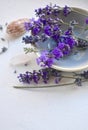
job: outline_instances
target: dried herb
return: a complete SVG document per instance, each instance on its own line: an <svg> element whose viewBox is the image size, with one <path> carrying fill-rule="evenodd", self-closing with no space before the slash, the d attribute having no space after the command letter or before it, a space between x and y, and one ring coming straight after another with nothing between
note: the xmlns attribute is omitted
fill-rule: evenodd
<svg viewBox="0 0 88 130"><path fill-rule="evenodd" d="M0 38L3 42L4 41L6 40L4 38Z"/></svg>
<svg viewBox="0 0 88 130"><path fill-rule="evenodd" d="M1 50L0 54L1 54L5 53L8 49L9 48L3 47Z"/></svg>
<svg viewBox="0 0 88 130"><path fill-rule="evenodd" d="M0 31L4 30L3 29L3 26L1 24L0 26Z"/></svg>

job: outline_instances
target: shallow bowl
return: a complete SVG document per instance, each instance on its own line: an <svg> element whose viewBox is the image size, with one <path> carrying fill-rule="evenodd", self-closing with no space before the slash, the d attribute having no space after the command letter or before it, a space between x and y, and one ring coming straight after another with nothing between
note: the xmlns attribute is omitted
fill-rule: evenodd
<svg viewBox="0 0 88 130"><path fill-rule="evenodd" d="M80 71L87 68L88 66L88 49L87 49L83 51L77 51L77 54L76 52L72 53L68 56L59 60L54 60L54 65L53 63L52 68L54 68L58 70L70 72ZM59 16L59 18L61 18L64 22L68 22L74 20L76 20L82 28L77 27L77 25L74 29L74 35L77 37L82 38L88 40L88 29L86 32L83 28L85 28L87 25L85 23L86 18L88 18L88 11L83 9L79 8L72 7L72 11L67 17L63 16L62 12ZM41 49L39 48L45 49L47 48L47 44L45 47L45 44L41 43L43 44L37 44L37 48L40 50ZM62 29L65 30L67 27L67 25L63 25ZM39 57L40 55L40 51L37 54Z"/></svg>

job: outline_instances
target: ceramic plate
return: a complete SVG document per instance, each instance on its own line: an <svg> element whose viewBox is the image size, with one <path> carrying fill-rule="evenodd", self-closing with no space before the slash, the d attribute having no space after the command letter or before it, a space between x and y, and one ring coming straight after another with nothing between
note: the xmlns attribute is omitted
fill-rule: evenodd
<svg viewBox="0 0 88 130"><path fill-rule="evenodd" d="M71 55L59 60L55 60L53 65L51 66L54 68L58 70L71 72L74 71L79 71L88 67L88 49L87 49L83 51L77 51L77 53L75 52L71 54ZM87 17L88 19L88 11L78 8L73 8L75 7L71 8L74 10L66 17L61 14L60 15L59 17L64 21L67 22L74 20L76 20L79 24L80 26L85 28L86 27L85 20ZM77 38L78 37L88 40L88 30L86 31L85 32L83 28L75 27L74 30L74 34ZM46 45L42 43L43 44L37 44L37 48L40 49L40 48L45 49L47 49L48 45ZM63 30L66 30L67 26L68 25L63 25ZM38 57L40 54L41 53L37 53ZM54 42L52 41L51 41L52 43Z"/></svg>

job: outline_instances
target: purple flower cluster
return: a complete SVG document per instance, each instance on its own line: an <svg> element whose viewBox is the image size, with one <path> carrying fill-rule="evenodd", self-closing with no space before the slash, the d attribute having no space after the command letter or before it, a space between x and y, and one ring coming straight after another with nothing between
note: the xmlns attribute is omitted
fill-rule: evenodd
<svg viewBox="0 0 88 130"><path fill-rule="evenodd" d="M34 45L34 44L39 42L41 45L41 42L49 44L46 42L44 42L48 39L52 39L54 40L56 44L55 44L54 48L41 52L41 56L37 59L37 63L41 65L40 66L44 67L49 66L47 67L51 67L54 61L54 57L55 59L59 59L69 54L70 54L71 51L77 43L77 42L73 36L73 31L71 26L70 26L66 29L68 30L62 31L61 27L63 24L63 20L59 18L59 14L62 13L63 13L63 15L67 17L71 11L71 8L67 6L66 5L63 9L56 5L52 6L47 5L45 8L40 8L36 10L35 11L38 18L37 20L32 19L30 23L25 23L25 27L27 31L31 31L31 34L32 35L23 37L23 41L26 43L30 43ZM74 20L71 24L71 25L75 23L75 21ZM57 16L58 14L58 18Z"/></svg>
<svg viewBox="0 0 88 130"><path fill-rule="evenodd" d="M37 62L39 66L40 65L42 67L48 67L46 66L51 67L54 62L54 59L57 59L58 60L63 57L70 54L70 53L72 49L77 43L77 41L71 37L64 37L66 38L62 41L64 42L59 42L56 47L49 52L48 50L44 51L43 50L39 58L37 58Z"/></svg>
<svg viewBox="0 0 88 130"><path fill-rule="evenodd" d="M35 60L37 60L37 64L41 66L42 67L51 67L53 63L54 59L52 55L52 54L47 51L42 51L41 56L40 57Z"/></svg>
<svg viewBox="0 0 88 130"><path fill-rule="evenodd" d="M52 54L53 54L55 59L59 59L63 57L63 54L61 50L57 47L56 47L52 50Z"/></svg>
<svg viewBox="0 0 88 130"><path fill-rule="evenodd" d="M50 5L51 6L48 5L44 8L40 8L35 10L36 14L36 16L41 17L42 16L46 16L44 15L50 16L52 13L54 16L58 16L58 15L61 11L61 10L60 6L59 6L55 4L54 6ZM65 17L66 16L71 12L71 8L67 6L66 5L63 9L63 13Z"/></svg>
<svg viewBox="0 0 88 130"><path fill-rule="evenodd" d="M28 71L23 74L20 74L18 77L18 78L20 82L30 84L31 82L35 82L34 83L38 84L38 83L41 79L44 83L48 83L48 82L51 77L54 77L55 83L59 83L59 82L61 79L61 73L58 71L54 69L50 68L44 68L46 69L41 69L38 71L33 70L33 72L30 72Z"/></svg>
<svg viewBox="0 0 88 130"><path fill-rule="evenodd" d="M24 73L19 75L18 77L19 81L25 84L29 84L35 82L33 83L39 84L37 83L41 83L41 81L46 84L47 83L52 79L54 79L54 82L57 84L59 84L62 79L67 78L69 77L65 75L64 74L64 73L60 71L56 70L52 68L44 68L46 69L41 69L37 71L35 70L32 71L34 72L30 72L28 71ZM72 84L76 84L78 86L82 86L82 83L88 81L88 70L86 71L85 71L81 73L75 73L73 74L72 72L72 77L69 78L75 79L74 80ZM65 85L64 83L63 85ZM68 85L70 85L69 83Z"/></svg>
<svg viewBox="0 0 88 130"><path fill-rule="evenodd" d="M49 52L48 50L46 51L42 51L40 57L38 58L37 59L38 66L39 65L42 67L48 67L46 66L51 67L54 62L54 59L57 59L58 60L63 57L70 54L71 51L74 45L76 45L76 41L71 39L67 39L67 40L64 41L66 42L59 42L57 46Z"/></svg>
<svg viewBox="0 0 88 130"><path fill-rule="evenodd" d="M71 12L71 8L67 6L65 6L63 10L64 16L66 16Z"/></svg>
<svg viewBox="0 0 88 130"><path fill-rule="evenodd" d="M88 41L84 39L78 38L78 42L77 46L78 48L87 49L88 47Z"/></svg>
<svg viewBox="0 0 88 130"><path fill-rule="evenodd" d="M30 23L25 23L25 27L27 31L31 30L32 31L32 35L38 35L41 31L43 34L43 31L48 35L50 36L54 34L53 33L54 31L58 31L60 29L59 27L63 21L61 19L57 18L57 14L58 16L60 12L63 11L64 16L66 16L71 12L71 8L66 6L63 8L63 9L56 5L52 6L47 5L45 8L40 8L35 10L36 14L38 18L38 20L33 20L35 19L30 20Z"/></svg>

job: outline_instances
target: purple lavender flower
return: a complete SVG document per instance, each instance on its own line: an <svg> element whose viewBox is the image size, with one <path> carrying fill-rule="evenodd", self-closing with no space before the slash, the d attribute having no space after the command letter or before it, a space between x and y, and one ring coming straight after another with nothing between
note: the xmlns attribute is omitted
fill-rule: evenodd
<svg viewBox="0 0 88 130"><path fill-rule="evenodd" d="M87 25L88 23L88 17L85 22L86 22Z"/></svg>
<svg viewBox="0 0 88 130"><path fill-rule="evenodd" d="M26 23L25 21L24 26L26 30L27 31L31 30L31 29L33 25L31 23L27 22Z"/></svg>
<svg viewBox="0 0 88 130"><path fill-rule="evenodd" d="M47 24L52 25L54 21L52 18L46 18L47 22Z"/></svg>
<svg viewBox="0 0 88 130"><path fill-rule="evenodd" d="M61 77L56 77L55 80L56 85L57 84L61 81Z"/></svg>
<svg viewBox="0 0 88 130"><path fill-rule="evenodd" d="M60 42L58 44L58 48L61 50L64 48L65 44L66 43Z"/></svg>
<svg viewBox="0 0 88 130"><path fill-rule="evenodd" d="M50 15L52 12L52 7L48 5L45 7L45 11L47 15Z"/></svg>
<svg viewBox="0 0 88 130"><path fill-rule="evenodd" d="M34 26L42 27L40 26L42 26L42 22L41 22L40 18L34 21Z"/></svg>
<svg viewBox="0 0 88 130"><path fill-rule="evenodd" d="M42 80L45 84L48 83L49 79L53 77L54 77L55 81L55 83L59 83L62 78L62 76L61 72L52 68L45 68L38 70L39 71L34 70L31 72L28 71L24 73L19 75L18 77L19 81L25 84L26 82L26 84L30 84L32 81L37 84L38 84L39 80Z"/></svg>
<svg viewBox="0 0 88 130"><path fill-rule="evenodd" d="M49 71L46 70L48 69L42 69L41 71L40 69L40 74L42 77L44 84L45 82L46 84L49 79Z"/></svg>
<svg viewBox="0 0 88 130"><path fill-rule="evenodd" d="M53 28L53 31L59 31L60 29L60 28L56 23Z"/></svg>
<svg viewBox="0 0 88 130"><path fill-rule="evenodd" d="M63 9L64 16L66 16L71 12L71 8L67 6L66 5Z"/></svg>
<svg viewBox="0 0 88 130"><path fill-rule="evenodd" d="M88 48L88 41L84 39L78 38L77 40L78 44L77 42L77 47L82 48Z"/></svg>
<svg viewBox="0 0 88 130"><path fill-rule="evenodd" d="M40 27L36 26L34 28L33 26L32 33L34 35L39 35L37 34L41 31Z"/></svg>
<svg viewBox="0 0 88 130"><path fill-rule="evenodd" d="M37 15L41 15L42 13L42 9L40 8L35 10L36 14Z"/></svg>
<svg viewBox="0 0 88 130"><path fill-rule="evenodd" d="M70 36L65 38L65 43L69 45L71 49L76 45L76 40L72 37Z"/></svg>
<svg viewBox="0 0 88 130"><path fill-rule="evenodd" d="M52 30L50 26L48 25L47 24L44 28L44 33L48 35L49 36L53 35L52 34Z"/></svg>
<svg viewBox="0 0 88 130"><path fill-rule="evenodd" d="M21 82L30 84L31 80L32 82L32 77L31 72L28 72L28 71L24 74L20 74L18 77L19 81Z"/></svg>
<svg viewBox="0 0 88 130"><path fill-rule="evenodd" d="M71 51L70 46L67 44L61 42L58 44L58 48L62 51L63 55L68 55Z"/></svg>
<svg viewBox="0 0 88 130"><path fill-rule="evenodd" d="M65 31L65 35L72 35L73 33L73 31L71 27L70 28L69 27L67 31Z"/></svg>
<svg viewBox="0 0 88 130"><path fill-rule="evenodd" d="M56 5L52 6L47 5L46 7L37 9L35 11L37 16L39 17L47 15L49 15L54 14L52 15L57 16L60 11L60 7Z"/></svg>
<svg viewBox="0 0 88 130"><path fill-rule="evenodd" d="M58 47L55 47L52 51L52 53L56 59L59 59L63 57L63 53L62 52Z"/></svg>
<svg viewBox="0 0 88 130"><path fill-rule="evenodd" d="M41 66L42 67L51 67L53 63L53 58L48 51L44 51L42 52L40 57L35 60L37 60L37 64Z"/></svg>
<svg viewBox="0 0 88 130"><path fill-rule="evenodd" d="M53 39L58 43L60 35L58 34L60 33L54 33L52 36Z"/></svg>
<svg viewBox="0 0 88 130"><path fill-rule="evenodd" d="M37 73L39 72L37 72L34 70L33 69L32 78L35 83L39 83L38 82L40 78L39 74Z"/></svg>
<svg viewBox="0 0 88 130"><path fill-rule="evenodd" d="M51 67L54 62L54 59L52 57L48 57L50 58L46 58L48 59L44 62L45 66Z"/></svg>
<svg viewBox="0 0 88 130"><path fill-rule="evenodd" d="M59 26L58 25L54 25L53 30L52 38L58 43L61 33L61 30Z"/></svg>
<svg viewBox="0 0 88 130"><path fill-rule="evenodd" d="M47 20L46 18L40 17L41 24L42 22L44 26L45 24L46 26Z"/></svg>
<svg viewBox="0 0 88 130"><path fill-rule="evenodd" d="M31 34L31 36L27 36L23 37L23 42L25 42L25 44L33 43L34 42L34 38Z"/></svg>

